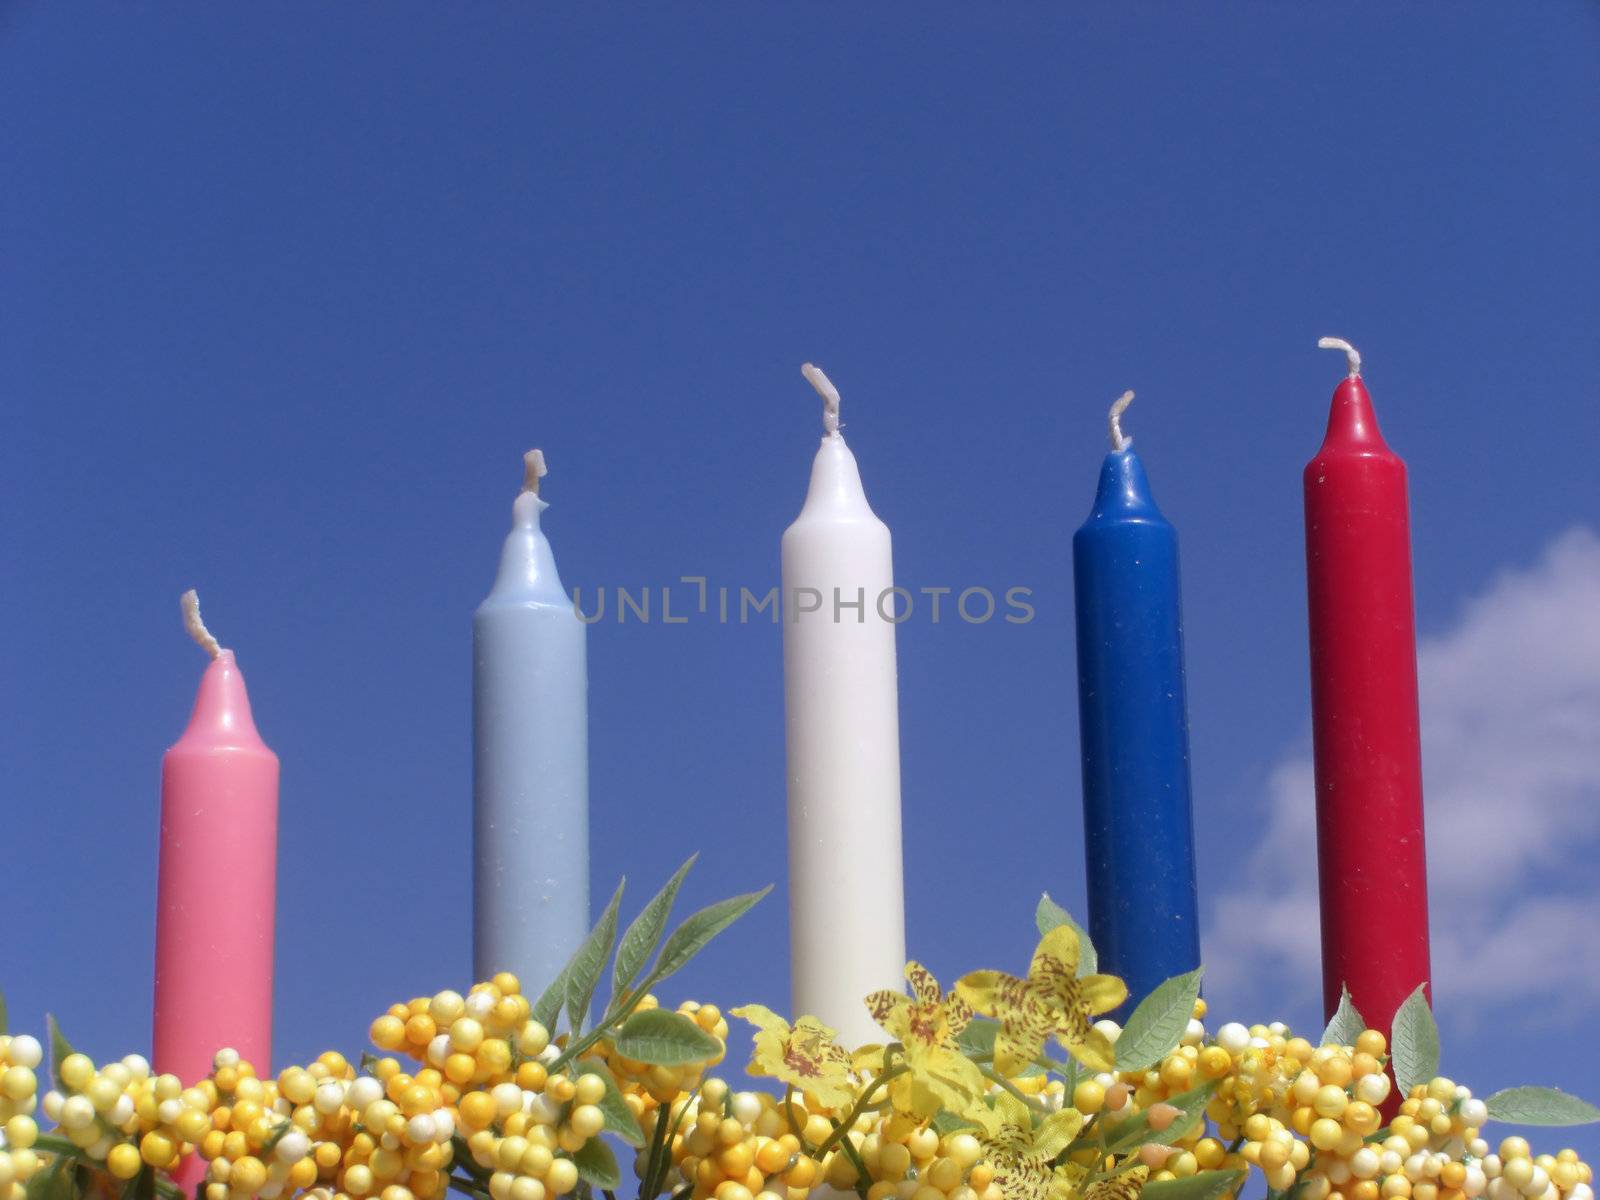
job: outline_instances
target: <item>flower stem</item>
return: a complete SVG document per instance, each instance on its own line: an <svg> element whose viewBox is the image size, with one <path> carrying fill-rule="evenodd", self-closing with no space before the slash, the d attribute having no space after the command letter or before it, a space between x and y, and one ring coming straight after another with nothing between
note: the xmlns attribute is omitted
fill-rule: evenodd
<svg viewBox="0 0 1600 1200"><path fill-rule="evenodd" d="M656 1184L656 1176L662 1153L667 1141L671 1115L671 1103L664 1102L658 1105L657 1116L649 1148L646 1166L641 1179L640 1200L647 1200L659 1193L659 1188Z"/></svg>
<svg viewBox="0 0 1600 1200"><path fill-rule="evenodd" d="M793 1085L788 1085L783 1103L784 1113L791 1132L799 1142L802 1150L810 1156L816 1157L806 1142L802 1127L797 1123L794 1113L792 1103L795 1091Z"/></svg>
<svg viewBox="0 0 1600 1200"><path fill-rule="evenodd" d="M870 1176L854 1145L846 1135L839 1139L839 1147L855 1168L857 1175L855 1190L862 1200L867 1200L869 1187L868 1181ZM835 1136L848 1131L849 1126L841 1126L835 1122Z"/></svg>
<svg viewBox="0 0 1600 1200"><path fill-rule="evenodd" d="M1031 1111L1038 1112L1039 1108L1036 1102L1016 1088L1012 1083L990 1067L980 1065L980 1070L984 1077L999 1086L1024 1105Z"/></svg>
<svg viewBox="0 0 1600 1200"><path fill-rule="evenodd" d="M682 1125L689 1108L701 1091L701 1086L697 1084L683 1099L677 1114L667 1131L663 1144L663 1150L657 1165L656 1175L648 1197L652 1198L664 1189L671 1164L670 1146Z"/></svg>
<svg viewBox="0 0 1600 1200"><path fill-rule="evenodd" d="M459 1134L452 1135L453 1165L461 1167L478 1182L486 1181L492 1173L490 1169L482 1167L474 1158L466 1138Z"/></svg>
<svg viewBox="0 0 1600 1200"><path fill-rule="evenodd" d="M842 1123L835 1122L835 1130L814 1153L819 1158L844 1139L845 1134L866 1111L875 1093L884 1087L895 1078L906 1073L908 1068L901 1066L896 1067L878 1076L870 1087L863 1092L852 1109Z"/></svg>

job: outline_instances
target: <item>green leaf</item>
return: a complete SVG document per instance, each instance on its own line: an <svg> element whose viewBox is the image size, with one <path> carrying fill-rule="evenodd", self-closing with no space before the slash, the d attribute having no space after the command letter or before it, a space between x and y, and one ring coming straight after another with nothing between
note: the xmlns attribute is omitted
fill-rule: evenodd
<svg viewBox="0 0 1600 1200"><path fill-rule="evenodd" d="M122 1191L123 1200L154 1200L155 1192L155 1180L154 1169L147 1164L134 1176L124 1184Z"/></svg>
<svg viewBox="0 0 1600 1200"><path fill-rule="evenodd" d="M1115 1044L1116 1068L1120 1071L1146 1070L1159 1062L1178 1045L1193 1015L1203 967L1168 979L1140 1002L1129 1017Z"/></svg>
<svg viewBox="0 0 1600 1200"><path fill-rule="evenodd" d="M1320 1045L1325 1046L1332 1045L1353 1046L1358 1036L1369 1026L1354 1005L1347 986L1342 986L1340 1001L1335 1013L1323 1033Z"/></svg>
<svg viewBox="0 0 1600 1200"><path fill-rule="evenodd" d="M575 1034L581 1030L589 1014L590 1003L601 971L615 944L618 908L625 883L625 878L619 884L600 918L567 966L566 1003L570 1027Z"/></svg>
<svg viewBox="0 0 1600 1200"><path fill-rule="evenodd" d="M684 879L698 857L697 853L688 858L630 924L621 937L613 966L612 985L613 1004L630 987L660 944L674 901Z"/></svg>
<svg viewBox="0 0 1600 1200"><path fill-rule="evenodd" d="M76 1200L78 1190L76 1178L78 1160L59 1156L49 1166L33 1175L26 1184L25 1193L26 1200Z"/></svg>
<svg viewBox="0 0 1600 1200"><path fill-rule="evenodd" d="M616 1051L624 1057L652 1065L678 1066L705 1061L718 1055L724 1049L721 1040L702 1030L690 1017L668 1010L657 1008L634 1012L621 1026L614 1039Z"/></svg>
<svg viewBox="0 0 1600 1200"><path fill-rule="evenodd" d="M1501 1090L1490 1096L1486 1102L1490 1119L1514 1124L1552 1126L1570 1126L1600 1122L1600 1107L1558 1089L1535 1086L1524 1086Z"/></svg>
<svg viewBox="0 0 1600 1200"><path fill-rule="evenodd" d="M50 1053L50 1073L58 1088L64 1091L70 1091L62 1080L60 1074L61 1065L64 1060L76 1051L62 1033L53 1015L47 1014L46 1019Z"/></svg>
<svg viewBox="0 0 1600 1200"><path fill-rule="evenodd" d="M994 1046L1000 1027L998 1023L992 1019L983 1017L973 1017L959 1034L956 1040L957 1049L968 1058L992 1057Z"/></svg>
<svg viewBox="0 0 1600 1200"><path fill-rule="evenodd" d="M1213 1200L1234 1190L1247 1173L1243 1169L1202 1171L1191 1176L1147 1183L1140 1192L1141 1200Z"/></svg>
<svg viewBox="0 0 1600 1200"><path fill-rule="evenodd" d="M612 1073L603 1063L593 1059L585 1059L577 1063L577 1074L592 1073L602 1078L606 1086L606 1092L599 1105L605 1117L605 1129L614 1133L635 1148L643 1148L646 1140L643 1129L627 1105Z"/></svg>
<svg viewBox="0 0 1600 1200"><path fill-rule="evenodd" d="M531 1018L544 1026L553 1036L566 995L566 984L570 967L570 962L547 987L533 1006L530 1013Z"/></svg>
<svg viewBox="0 0 1600 1200"><path fill-rule="evenodd" d="M580 1179L585 1180L593 1186L606 1190L618 1188L621 1181L620 1169L614 1154L609 1146L603 1139L596 1137L589 1140L572 1157L577 1167Z"/></svg>
<svg viewBox="0 0 1600 1200"><path fill-rule="evenodd" d="M1391 1039L1392 1053L1391 1067L1402 1096L1407 1095L1414 1086L1426 1083L1438 1075L1440 1059L1439 1033L1425 994L1425 985L1419 985L1394 1014Z"/></svg>
<svg viewBox="0 0 1600 1200"><path fill-rule="evenodd" d="M946 1110L942 1109L932 1118L931 1125L936 1132L942 1136L968 1129L977 1128L974 1123Z"/></svg>
<svg viewBox="0 0 1600 1200"><path fill-rule="evenodd" d="M1086 929L1071 917L1069 913L1044 892L1036 909L1036 925L1041 936L1062 925L1069 925L1077 932L1080 946L1078 973L1080 977L1098 973L1098 959L1097 952Z"/></svg>
<svg viewBox="0 0 1600 1200"><path fill-rule="evenodd" d="M1117 1154L1133 1151L1146 1142L1171 1144L1179 1140L1194 1129L1204 1118L1204 1109L1216 1087L1216 1082L1212 1081L1198 1088L1173 1097L1166 1102L1179 1109L1179 1114L1165 1130L1156 1133L1150 1126L1147 1113L1142 1113L1114 1124L1105 1131L1105 1148L1107 1152Z"/></svg>
<svg viewBox="0 0 1600 1200"><path fill-rule="evenodd" d="M649 987L679 970L719 933L772 890L769 885L759 891L733 897L713 904L694 913L678 926L665 942L660 955L650 972L645 987Z"/></svg>

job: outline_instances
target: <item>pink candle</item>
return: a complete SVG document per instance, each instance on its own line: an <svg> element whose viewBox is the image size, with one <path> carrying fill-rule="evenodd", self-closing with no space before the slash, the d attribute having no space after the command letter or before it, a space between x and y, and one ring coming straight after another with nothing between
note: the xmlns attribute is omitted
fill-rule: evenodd
<svg viewBox="0 0 1600 1200"><path fill-rule="evenodd" d="M192 1084L209 1073L216 1050L231 1046L264 1077L270 1071L279 759L257 736L243 679L230 650L222 649L200 621L197 598L192 590L182 598L189 631L213 659L202 678L189 727L163 757L154 1005L153 1066Z"/></svg>

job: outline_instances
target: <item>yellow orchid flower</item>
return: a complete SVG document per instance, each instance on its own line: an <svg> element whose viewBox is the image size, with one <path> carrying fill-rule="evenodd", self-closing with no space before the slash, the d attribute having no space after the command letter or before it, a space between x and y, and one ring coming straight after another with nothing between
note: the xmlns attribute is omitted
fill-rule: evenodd
<svg viewBox="0 0 1600 1200"><path fill-rule="evenodd" d="M873 993L864 1000L874 1020L902 1045L906 1073L894 1079L889 1086L891 1104L898 1111L928 1119L944 1108L959 1113L986 1089L979 1069L956 1047L956 1039L972 1017L971 1009L955 994L946 995L930 972L915 961L908 963L904 972L913 992L911 997L890 989Z"/></svg>
<svg viewBox="0 0 1600 1200"><path fill-rule="evenodd" d="M747 1069L751 1075L772 1077L787 1083L830 1109L844 1108L854 1100L855 1089L850 1074L852 1056L835 1042L836 1031L810 1016L801 1016L792 1026L782 1017L761 1005L749 1004L729 1011L757 1027L751 1061Z"/></svg>
<svg viewBox="0 0 1600 1200"><path fill-rule="evenodd" d="M1148 1166L1140 1165L1132 1169L1096 1182L1083 1191L1081 1200L1137 1200L1150 1174Z"/></svg>
<svg viewBox="0 0 1600 1200"><path fill-rule="evenodd" d="M1082 1177L1082 1169L1069 1166L1058 1167L1053 1163L1081 1129L1086 1118L1075 1109L1069 1108L1046 1115L1037 1126L1033 1124L1034 1112L1018 1099L1003 1091L996 1098L993 1110L976 1109L967 1115L979 1119L978 1139L995 1171L994 1180L1008 1200L1070 1200L1075 1179Z"/></svg>
<svg viewBox="0 0 1600 1200"><path fill-rule="evenodd" d="M855 1075L862 1078L883 1073L886 1047L876 1044L869 1044L861 1046L850 1052L851 1068Z"/></svg>
<svg viewBox="0 0 1600 1200"><path fill-rule="evenodd" d="M995 1069L1005 1076L1018 1073L1038 1057L1047 1038L1053 1036L1078 1060L1097 1072L1115 1069L1114 1046L1104 1034L1092 1028L1092 1017L1115 1008L1127 998L1127 988L1119 978L1103 975L1076 977L1079 949L1078 934L1065 924L1044 935L1035 951L1026 979L995 971L978 971L963 977L957 984L957 994L975 1011L1000 1021L995 1044Z"/></svg>

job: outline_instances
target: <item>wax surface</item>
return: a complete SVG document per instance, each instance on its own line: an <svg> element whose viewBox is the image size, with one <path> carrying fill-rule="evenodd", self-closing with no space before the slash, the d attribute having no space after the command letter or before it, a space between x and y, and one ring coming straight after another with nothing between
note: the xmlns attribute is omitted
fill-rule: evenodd
<svg viewBox="0 0 1600 1200"><path fill-rule="evenodd" d="M1141 462L1130 448L1105 457L1091 514L1073 538L1082 773L1090 937L1098 950L1100 972L1122 976L1130 990L1126 1011L1167 978L1194 969L1200 963L1192 824L1177 536L1153 501Z"/></svg>
<svg viewBox="0 0 1600 1200"><path fill-rule="evenodd" d="M265 1077L271 1073L271 1047L279 761L257 734L244 682L231 651L223 650L204 672L188 729L163 757L154 1000L153 1067L192 1084L209 1074L216 1050L232 1046Z"/></svg>
<svg viewBox="0 0 1600 1200"><path fill-rule="evenodd" d="M540 528L540 513L548 506L535 494L525 491L514 504L512 529L504 543L497 579L474 616L474 971L479 980L508 969L518 975L526 992L537 996L564 966L589 929L588 766L586 628L563 589L548 541Z"/></svg>
<svg viewBox="0 0 1600 1200"><path fill-rule="evenodd" d="M789 897L793 1010L796 1015L814 1015L839 1031L844 1044L882 1043L885 1035L871 1019L862 1000L872 990L902 988L905 957L896 658L892 595L879 610L879 597L893 586L890 532L868 507L855 458L837 433L821 441L803 510L781 539L788 788Z"/></svg>
<svg viewBox="0 0 1600 1200"><path fill-rule="evenodd" d="M1359 378L1349 378L1334 392L1326 439L1303 473L1304 489L1324 999L1329 1016L1337 1006L1342 983L1370 1025L1388 1033L1393 1014L1406 997L1430 976L1414 616L1405 466L1383 441L1367 391Z"/></svg>

